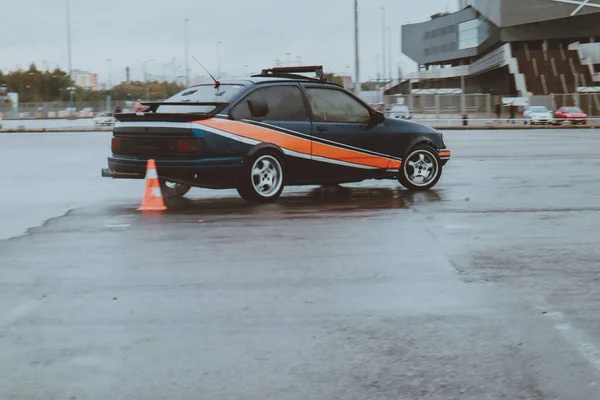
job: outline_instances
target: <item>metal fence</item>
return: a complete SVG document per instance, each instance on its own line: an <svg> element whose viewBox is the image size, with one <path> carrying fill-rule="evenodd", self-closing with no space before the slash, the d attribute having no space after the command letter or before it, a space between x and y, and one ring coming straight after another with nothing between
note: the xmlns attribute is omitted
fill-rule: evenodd
<svg viewBox="0 0 600 400"><path fill-rule="evenodd" d="M13 104L9 103L0 103L0 117L4 119L35 118L41 119L52 118L66 118L75 116L80 118L91 117L98 113L112 111L118 104L123 110L129 107L131 102L119 101L109 101L83 102L75 102L71 104L67 102L50 102Z"/></svg>
<svg viewBox="0 0 600 400"><path fill-rule="evenodd" d="M495 105L507 96L503 96L487 94L439 94L419 94L417 95L404 95L386 96L385 100L388 104L395 103L402 103L408 105L415 117L431 118L436 117L460 116L464 113L474 116L487 117L495 114ZM577 94L555 94L529 97L529 104L533 106L544 106L553 111L563 106L578 106L590 116L600 116L600 93L581 93ZM508 112L507 107L503 107L503 115ZM524 111L522 106L519 111Z"/></svg>

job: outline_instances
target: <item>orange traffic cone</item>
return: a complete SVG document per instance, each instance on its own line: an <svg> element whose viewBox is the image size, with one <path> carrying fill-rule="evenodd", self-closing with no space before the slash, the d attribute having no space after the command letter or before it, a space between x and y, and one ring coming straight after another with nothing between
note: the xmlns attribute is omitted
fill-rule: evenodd
<svg viewBox="0 0 600 400"><path fill-rule="evenodd" d="M155 159L149 159L147 163L147 167L145 191L141 206L136 210L141 211L161 211L168 210L164 202L156 168Z"/></svg>

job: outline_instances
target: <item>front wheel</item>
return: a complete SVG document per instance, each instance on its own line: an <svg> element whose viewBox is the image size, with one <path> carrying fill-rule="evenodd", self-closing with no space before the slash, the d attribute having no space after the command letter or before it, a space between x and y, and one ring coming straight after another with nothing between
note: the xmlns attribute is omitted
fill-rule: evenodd
<svg viewBox="0 0 600 400"><path fill-rule="evenodd" d="M413 148L403 162L398 179L401 184L408 189L415 190L427 190L433 187L440 179L442 172L442 167L436 151L429 146L423 146Z"/></svg>
<svg viewBox="0 0 600 400"><path fill-rule="evenodd" d="M263 203L273 202L279 197L283 190L284 186L284 172L283 163L278 155L271 152L263 152L252 157L245 170L244 175L237 189L241 197L249 201Z"/></svg>

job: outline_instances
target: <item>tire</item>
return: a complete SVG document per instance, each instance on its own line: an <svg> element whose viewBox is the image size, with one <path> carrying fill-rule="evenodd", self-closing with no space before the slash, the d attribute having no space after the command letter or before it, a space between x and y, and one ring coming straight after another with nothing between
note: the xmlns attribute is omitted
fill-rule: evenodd
<svg viewBox="0 0 600 400"><path fill-rule="evenodd" d="M284 188L284 165L281 156L274 151L261 151L251 157L247 163L244 170L242 179L238 185L237 190L241 197L248 201L259 203L269 203L278 199Z"/></svg>
<svg viewBox="0 0 600 400"><path fill-rule="evenodd" d="M187 184L179 183L161 179L160 182L162 194L165 199L172 198L182 197L190 191L192 185Z"/></svg>
<svg viewBox="0 0 600 400"><path fill-rule="evenodd" d="M416 190L421 191L430 189L438 182L442 174L443 168L436 150L429 146L425 145L418 145L408 152L400 169L400 173L398 177L399 182L406 188L410 190ZM416 168L422 168L420 171ZM425 175L426 171L429 174Z"/></svg>

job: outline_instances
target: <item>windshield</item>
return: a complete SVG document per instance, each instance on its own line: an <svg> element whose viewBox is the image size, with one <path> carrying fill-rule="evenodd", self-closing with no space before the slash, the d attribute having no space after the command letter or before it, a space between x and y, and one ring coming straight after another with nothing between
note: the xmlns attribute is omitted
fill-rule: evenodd
<svg viewBox="0 0 600 400"><path fill-rule="evenodd" d="M401 105L395 104L391 106L391 110L396 111L408 111L408 106L400 104Z"/></svg>
<svg viewBox="0 0 600 400"><path fill-rule="evenodd" d="M566 109L565 107L565 112L568 113L581 113L582 111L582 110L576 107L567 107Z"/></svg>
<svg viewBox="0 0 600 400"><path fill-rule="evenodd" d="M545 107L539 106L537 107L532 107L530 108L530 112L541 113L546 113L550 111Z"/></svg>
<svg viewBox="0 0 600 400"><path fill-rule="evenodd" d="M233 97L237 95L244 87L243 85L223 84L216 90L212 84L205 84L196 86L186 89L166 100L166 102L183 102L187 103L204 102L208 102L229 103ZM162 106L158 107L157 112L164 113L207 113L213 110L216 106Z"/></svg>

